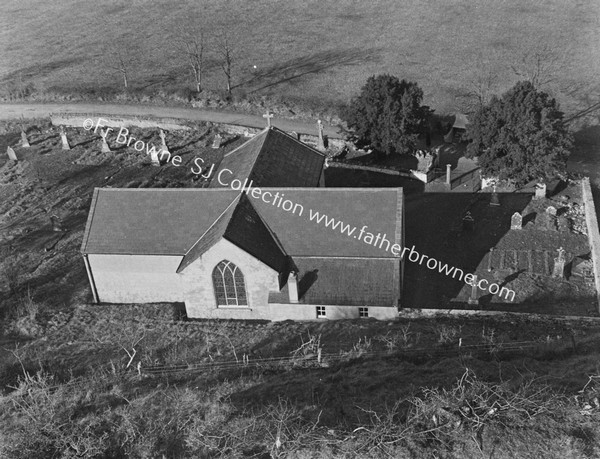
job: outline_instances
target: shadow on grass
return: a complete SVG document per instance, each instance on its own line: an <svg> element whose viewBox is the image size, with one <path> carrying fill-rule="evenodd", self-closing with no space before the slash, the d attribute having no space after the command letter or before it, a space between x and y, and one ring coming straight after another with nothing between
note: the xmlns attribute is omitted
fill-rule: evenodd
<svg viewBox="0 0 600 459"><path fill-rule="evenodd" d="M371 62L377 62L380 51L376 48L371 48L367 49L358 47L352 49L340 50L329 50L316 53L293 59L274 65L262 71L257 72L251 79L240 83L233 87L254 87L248 93L257 92L282 83L288 82L309 74L316 74L335 67L345 66L349 66Z"/></svg>

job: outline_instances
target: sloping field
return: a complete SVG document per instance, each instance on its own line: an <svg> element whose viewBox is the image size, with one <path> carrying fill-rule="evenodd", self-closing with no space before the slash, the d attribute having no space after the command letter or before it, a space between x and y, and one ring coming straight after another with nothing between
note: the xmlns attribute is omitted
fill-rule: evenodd
<svg viewBox="0 0 600 459"><path fill-rule="evenodd" d="M526 53L546 47L549 51L544 60L555 80L549 86L568 112L591 105L590 94L597 94L593 87L600 72L600 3L593 0L546 0L533 2L484 0L478 1L456 0L444 2L416 0L335 1L279 0L230 1L190 0L172 1L120 0L97 2L22 0L3 1L0 17L0 80L3 92L32 83L37 90L54 94L75 93L94 97L119 90L121 82L116 56L119 52L127 64L130 86L154 95L159 89L171 94L191 86L190 72L179 39L204 30L210 49L205 85L210 89L225 89L225 81L216 60L216 36L224 30L229 35L235 54L233 76L234 90L240 93L275 95L315 106L323 106L346 100L358 90L369 75L386 72L418 81L425 91L427 103L439 111L450 111L465 104L461 96L477 78L491 73L497 78L496 91L505 90L517 80L511 67Z"/></svg>

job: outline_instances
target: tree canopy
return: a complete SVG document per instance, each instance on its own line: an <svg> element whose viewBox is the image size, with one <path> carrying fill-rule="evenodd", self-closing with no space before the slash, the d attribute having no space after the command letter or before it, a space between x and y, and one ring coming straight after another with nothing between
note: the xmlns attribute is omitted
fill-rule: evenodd
<svg viewBox="0 0 600 459"><path fill-rule="evenodd" d="M379 153L390 154L397 153L401 154L409 153L414 149L417 138L429 113L428 107L422 106L423 92L415 82L409 82L390 75L385 74L369 77L358 96L352 99L349 105L342 111L342 117L352 132L351 138L358 147L370 147Z"/></svg>
<svg viewBox="0 0 600 459"><path fill-rule="evenodd" d="M467 155L471 157L478 156L483 175L497 177L502 180L512 179L519 187L533 180L547 180L565 172L567 158L573 142L572 138L563 121L563 114L559 109L557 102L546 93L535 89L531 82L519 82L501 97L494 96L488 104L481 107L472 118L467 128L467 137L471 142L467 148Z"/></svg>

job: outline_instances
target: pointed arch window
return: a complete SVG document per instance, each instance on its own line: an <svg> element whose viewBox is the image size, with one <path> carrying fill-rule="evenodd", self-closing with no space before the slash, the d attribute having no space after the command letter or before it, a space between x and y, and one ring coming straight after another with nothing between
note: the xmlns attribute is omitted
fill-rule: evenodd
<svg viewBox="0 0 600 459"><path fill-rule="evenodd" d="M212 277L218 306L247 306L247 298L244 277L240 269L234 263L224 260L217 264L213 271Z"/></svg>

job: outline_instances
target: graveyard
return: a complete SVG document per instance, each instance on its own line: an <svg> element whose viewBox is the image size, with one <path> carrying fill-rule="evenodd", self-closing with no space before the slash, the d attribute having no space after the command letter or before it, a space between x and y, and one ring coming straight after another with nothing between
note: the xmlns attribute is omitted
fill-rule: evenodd
<svg viewBox="0 0 600 459"><path fill-rule="evenodd" d="M498 442L508 458L529 446L537 456L552 448L561 458L570 451L595 451L596 446L583 443L577 435L597 413L593 400L598 389L585 383L597 369L599 335L596 324L595 291L585 267L571 261L589 251L577 182L537 199L534 193L425 192L421 182L403 177L349 169L327 168L325 175L326 186L402 186L406 191L406 243L433 257L509 287L518 294L513 304L480 294L473 297L470 287L407 261L403 305L407 308L471 309L541 313L545 318L518 317L404 317L388 322L368 319L269 323L264 321L184 320L175 304L93 305L80 247L93 187L208 187L210 167L246 140L243 134L231 134L214 125L195 123L187 130L160 131L156 128L130 128L128 133L143 144L165 147L182 161L162 163L133 142L121 144L104 132L52 125L47 118L27 122L22 136L20 122L3 122L0 148L8 152L0 158L0 239L15 285L3 286L0 301L7 313L2 335L10 339L0 351L1 386L24 387L45 397L43 406L60 407L48 422L54 426L78 418L81 423L68 427L100 451L143 457L147 450L166 454L177 448L185 458L222 447L193 445L206 431L237 435L223 451L265 451L272 447L269 435L284 421L290 433L283 447L313 456L323 447L325 456L370 457L372 433L389 427L382 415L401 416L411 406L427 407L401 424L413 443L410 450L426 456L440 446L420 437L422 428L438 428L431 418L439 402L422 394L422 387L452 388L447 381L460 381L474 391L498 390L508 377L535 389L524 396L545 407L544 413L506 409L503 425L490 421L486 426L485 442ZM40 448L38 418L18 427L12 422L13 408L0 418L20 438L16 444L27 455ZM442 432L461 456L474 456L480 452L467 427ZM158 434L152 423L185 425L187 416L212 421ZM111 433L101 437L96 423L112 422ZM525 378L545 377L552 383L539 387ZM145 443L159 434L169 439L168 445ZM202 157L206 169L194 174L194 159ZM384 450L400 455L406 447L391 445ZM389 401L408 398L409 405L389 406ZM563 390L580 395L574 399L559 398ZM36 382L23 382L23 372L36 375ZM507 431L514 435L511 444L500 443ZM554 315L587 316L581 319L557 319ZM22 393L9 388L3 401ZM60 428L49 442L62 441ZM292 414L292 421L272 420ZM212 418L217 411L231 414ZM566 425L555 418L568 417Z"/></svg>
<svg viewBox="0 0 600 459"><path fill-rule="evenodd" d="M406 262L406 284L402 306L406 308L474 309L573 315L596 315L594 284L590 283L589 250L580 192L576 181L556 195L537 200L532 193L482 193L449 193L425 192L420 181L380 173L329 167L325 173L326 186L380 186L403 187L406 194L406 247L414 246L421 252L492 282L497 282L515 292L515 298L508 301L484 291L472 292L470 286L414 263ZM13 146L0 159L2 191L2 245L22 254L21 269L29 287L50 304L70 305L74 300L89 301L83 264L79 263L77 242L83 231L88 203L94 187L155 188L206 187L223 156L244 142L244 136L220 132L217 125L190 125L188 129L166 133L157 129L129 127L128 134L134 142L115 142L117 130L103 140L107 132L51 125L46 119L29 123L26 136L14 122L5 123L4 147ZM177 162L161 162L135 143L165 148ZM564 266L560 273L554 273L558 247L563 249ZM468 226L464 219L467 212L473 220ZM202 158L201 168L196 158Z"/></svg>
<svg viewBox="0 0 600 459"><path fill-rule="evenodd" d="M480 290L472 297L472 287L413 263L406 264L407 283L420 286L407 292L405 299L407 307L462 308L574 315L597 315L597 308L593 278L588 271L585 277L569 272L576 256L588 256L589 248L582 213L578 187L574 184L552 198L535 200L533 194L499 193L499 206L490 206L490 193L476 194L466 193L448 194L428 193L407 199L407 213L414 209L412 224L407 227L407 239L430 256L449 262L490 282L498 282L517 293L513 302ZM552 276L558 247L563 247L569 265L563 267L562 274ZM469 226L462 220L468 211L474 221ZM519 213L521 225L511 225L515 213ZM556 216L546 211L550 207L558 209Z"/></svg>

